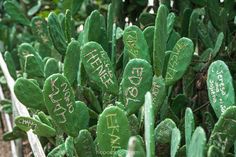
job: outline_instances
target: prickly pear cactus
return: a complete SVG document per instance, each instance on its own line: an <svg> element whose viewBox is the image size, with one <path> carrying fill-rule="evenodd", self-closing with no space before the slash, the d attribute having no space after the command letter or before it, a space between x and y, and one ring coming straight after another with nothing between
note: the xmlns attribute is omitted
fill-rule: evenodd
<svg viewBox="0 0 236 157"><path fill-rule="evenodd" d="M229 106L235 105L235 96L233 84L232 77L228 68L226 64L222 61L218 60L218 61L213 62L210 66L208 70L207 80L208 94L210 102L218 118Z"/></svg>
<svg viewBox="0 0 236 157"><path fill-rule="evenodd" d="M64 33L62 27L60 23L57 15L53 12L51 12L48 16L48 28L51 39L55 48L61 55L65 55L67 46L65 34Z"/></svg>
<svg viewBox="0 0 236 157"><path fill-rule="evenodd" d="M195 125L194 116L191 109L189 108L188 107L185 111L185 135L186 151L188 156L188 152L191 153L191 151L189 149L190 143L192 136L192 134L195 128Z"/></svg>
<svg viewBox="0 0 236 157"><path fill-rule="evenodd" d="M46 79L43 89L44 101L45 99L45 104L50 115L58 126L65 132L69 135L73 137L77 136L78 132L77 127L78 122L77 119L77 113L73 111L75 111L75 97L72 88L71 89L70 84L68 81L63 75L59 74L54 74L52 75Z"/></svg>
<svg viewBox="0 0 236 157"><path fill-rule="evenodd" d="M168 63L167 69L165 77L165 82L167 86L172 85L182 77L186 71L188 67L191 62L194 50L194 46L192 41L189 39L184 37L180 39L179 39L175 45L172 52L171 51L170 57Z"/></svg>
<svg viewBox="0 0 236 157"><path fill-rule="evenodd" d="M128 147L127 156L138 157L145 157L145 152L141 141L139 140L141 139L135 136L133 136L129 138Z"/></svg>
<svg viewBox="0 0 236 157"><path fill-rule="evenodd" d="M130 135L130 132L127 118L124 111L119 108L114 106L110 106L105 109L99 117L97 128L97 136L98 154L99 154L103 157L108 157L112 156L115 152L116 150L121 149L126 149Z"/></svg>
<svg viewBox="0 0 236 157"><path fill-rule="evenodd" d="M159 110L160 110L165 98L166 98L166 88L164 79L161 77L163 76L157 77L155 74L152 81L152 86L151 90L153 103L154 116L156 117Z"/></svg>
<svg viewBox="0 0 236 157"><path fill-rule="evenodd" d="M235 121L236 107L234 106L230 107L228 107L224 113L222 113L217 123L216 123L212 132L209 140L208 145L213 145L217 147L222 153L222 154L226 154L234 143L235 139L236 141L236 136L234 132L235 132L236 128Z"/></svg>
<svg viewBox="0 0 236 157"><path fill-rule="evenodd" d="M49 137L55 136L56 134L56 133L55 129L54 129L47 125L30 117L26 117L18 116L20 117L16 117L15 122L16 125L21 129L25 131L30 131L28 130L32 129L34 133L40 136Z"/></svg>
<svg viewBox="0 0 236 157"><path fill-rule="evenodd" d="M126 27L126 30L125 28L123 36L123 40L125 47L125 53L128 53L128 55L130 59L137 58L145 59L146 61L150 62L150 56L148 46L144 36L141 30L136 26L128 26L130 27Z"/></svg>
<svg viewBox="0 0 236 157"><path fill-rule="evenodd" d="M125 106L127 110L128 114L134 113L135 112L143 105L144 101L144 97L147 91L151 89L152 77L152 70L151 66L146 60L142 59L133 59L129 61L124 70L123 77L121 84L122 95L123 103Z"/></svg>
<svg viewBox="0 0 236 157"><path fill-rule="evenodd" d="M167 22L168 10L166 6L162 4L161 4L158 9L157 15L155 20L155 24L153 46L153 69L155 73L156 76L161 76L163 71L164 59L166 49L167 35Z"/></svg>
<svg viewBox="0 0 236 157"><path fill-rule="evenodd" d="M155 129L155 141L158 143L164 144L167 143L171 143L171 138L172 130L177 127L176 126L175 122L172 121L174 120L172 120L168 118L164 120L160 123L159 123Z"/></svg>
<svg viewBox="0 0 236 157"><path fill-rule="evenodd" d="M64 62L64 76L67 78L71 85L77 80L77 74L79 66L80 56L80 43L77 41L73 39L71 39L73 40L69 43L67 48L65 57Z"/></svg>
<svg viewBox="0 0 236 157"><path fill-rule="evenodd" d="M93 144L93 139L89 131L87 130L81 130L79 133L79 134L74 140L75 149L77 153L80 157L92 157L96 156L95 147L94 142Z"/></svg>
<svg viewBox="0 0 236 157"><path fill-rule="evenodd" d="M116 77L113 70L111 62L107 54L99 44L95 42L87 42L82 48L82 52L81 56L84 67L90 79L93 81L104 91L115 94L118 94L118 85Z"/></svg>
<svg viewBox="0 0 236 157"><path fill-rule="evenodd" d="M189 145L189 150L187 154L188 157L204 157L205 155L205 150L206 140L206 136L204 131L201 127L197 127L193 134L192 139L191 137L191 141Z"/></svg>
<svg viewBox="0 0 236 157"><path fill-rule="evenodd" d="M174 128L172 131L171 138L171 157L175 157L180 146L181 134L179 129L178 128Z"/></svg>
<svg viewBox="0 0 236 157"><path fill-rule="evenodd" d="M152 97L150 92L147 92L145 95L145 99L144 108L145 114L144 118L145 120L145 135L146 153L146 157L151 157L155 156L155 150L154 133L154 115L153 110Z"/></svg>
<svg viewBox="0 0 236 157"><path fill-rule="evenodd" d="M36 85L36 84L29 80L24 78L18 78L14 86L14 92L19 101L27 107L44 111L46 111L46 107L44 103L43 95L42 91L39 86Z"/></svg>

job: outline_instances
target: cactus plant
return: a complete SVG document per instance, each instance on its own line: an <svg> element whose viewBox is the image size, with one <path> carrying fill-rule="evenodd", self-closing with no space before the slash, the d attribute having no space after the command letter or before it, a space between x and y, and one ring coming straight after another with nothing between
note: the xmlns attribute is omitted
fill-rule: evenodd
<svg viewBox="0 0 236 157"><path fill-rule="evenodd" d="M232 156L236 154L235 113L235 97L234 86L236 85L235 46L236 19L235 0L225 0L221 3L217 0L156 0L152 2L147 0L126 1L118 0L59 0L49 1L37 0L33 1L23 0L19 1L5 0L0 5L0 50L4 56L7 68L0 70L0 84L4 93L8 99L12 96L13 100L6 100L0 101L0 113L13 115L13 129L3 134L3 139L8 141L20 138L24 139L32 135L31 131L38 136L46 156L60 156L75 157L79 156L106 157L116 156L129 157L164 157L168 156L177 157L195 157ZM25 115L21 112L17 112L20 108L14 105L19 102L26 106L29 114ZM10 73L15 82L13 91L8 77L3 78ZM15 96L20 101L15 101Z"/></svg>

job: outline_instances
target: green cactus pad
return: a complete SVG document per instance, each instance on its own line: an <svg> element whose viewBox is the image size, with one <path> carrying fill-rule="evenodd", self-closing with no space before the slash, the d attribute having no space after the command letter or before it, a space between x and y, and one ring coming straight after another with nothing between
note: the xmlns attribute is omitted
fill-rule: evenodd
<svg viewBox="0 0 236 157"><path fill-rule="evenodd" d="M33 131L33 133L38 134L36 135L47 137L51 137L56 135L56 133L55 129L54 129L47 125L38 121L39 120L36 120L30 117L26 117L20 116L15 118L15 124L21 129L25 131L29 131L31 128Z"/></svg>
<svg viewBox="0 0 236 157"><path fill-rule="evenodd" d="M218 118L229 106L231 106L235 104L235 96L233 84L232 79L232 77L228 68L226 64L222 61L218 60L218 61L213 62L210 66L208 70L207 84L208 90L208 94L210 102Z"/></svg>
<svg viewBox="0 0 236 157"><path fill-rule="evenodd" d="M95 147L94 142L93 144L93 139L89 131L87 130L81 130L79 133L79 134L74 140L75 149L78 155L78 156L83 157L92 157L96 156Z"/></svg>
<svg viewBox="0 0 236 157"><path fill-rule="evenodd" d="M186 148L186 152L189 152L189 147L193 131L195 129L195 125L194 116L192 112L191 108L187 108L185 111L185 123L184 121L185 127L185 138Z"/></svg>
<svg viewBox="0 0 236 157"><path fill-rule="evenodd" d="M151 66L146 60L142 59L133 59L129 61L124 70L121 86L122 91L123 103L127 109L128 114L130 114L134 113L143 105L144 101L144 97L147 91L151 90L152 78L152 70Z"/></svg>
<svg viewBox="0 0 236 157"><path fill-rule="evenodd" d="M79 68L80 56L80 43L77 41L73 39L72 40L68 45L66 53L64 60L64 76L67 78L72 86L76 79L77 81L77 73Z"/></svg>
<svg viewBox="0 0 236 157"><path fill-rule="evenodd" d="M49 121L49 116L48 116L43 112L41 111L37 113L38 116L41 122L46 124L47 125L51 127L53 127L53 126L50 120Z"/></svg>
<svg viewBox="0 0 236 157"><path fill-rule="evenodd" d="M152 64L153 60L153 46L154 42L153 44L154 36L154 31L155 27L153 26L149 26L145 28L143 32L143 34L148 45L149 51L151 62Z"/></svg>
<svg viewBox="0 0 236 157"><path fill-rule="evenodd" d="M48 153L47 157L62 157L66 155L65 143L64 143L62 144L61 144L56 147L50 152Z"/></svg>
<svg viewBox="0 0 236 157"><path fill-rule="evenodd" d="M115 94L118 94L118 86L116 77L113 70L111 62L107 54L99 44L95 42L88 42L83 46L81 55L83 64L86 71L90 79L96 83L99 87L103 89L104 93L105 91L107 92Z"/></svg>
<svg viewBox="0 0 236 157"><path fill-rule="evenodd" d="M51 41L47 27L47 23L46 20L39 16L34 16L36 17L32 18L31 23L32 31L35 37L36 37L39 42L47 45L50 47L52 43L51 42Z"/></svg>
<svg viewBox="0 0 236 157"><path fill-rule="evenodd" d="M182 77L187 69L191 62L194 50L193 43L190 39L184 37L180 39L179 39L173 49L173 52L171 52L170 57L169 59L166 73L165 78L166 85L172 85Z"/></svg>
<svg viewBox="0 0 236 157"><path fill-rule="evenodd" d="M3 140L5 141L9 141L19 139L17 138L22 138L26 137L26 133L19 128L20 127L14 126L13 131L4 133L2 137Z"/></svg>
<svg viewBox="0 0 236 157"><path fill-rule="evenodd" d="M77 121L78 125L77 123L77 129L79 133L79 129L80 130L89 128L88 127L90 117L88 108L86 104L80 101L76 101L75 108L75 112L77 115L76 117Z"/></svg>
<svg viewBox="0 0 236 157"><path fill-rule="evenodd" d="M146 157L154 157L155 155L155 150L154 133L154 115L153 110L152 97L150 92L147 92L145 95L144 112L145 112L144 116L145 122L144 128L145 132L145 136L146 152Z"/></svg>
<svg viewBox="0 0 236 157"><path fill-rule="evenodd" d="M214 145L224 154L226 154L233 145L236 139L236 133L235 135L236 127L236 116L235 118L236 112L236 107L234 106L230 106L232 107L228 107L225 112L222 113L218 121L215 125L210 137L208 144L209 145Z"/></svg>
<svg viewBox="0 0 236 157"><path fill-rule="evenodd" d="M127 156L138 157L145 157L145 152L141 141L139 140L141 139L135 136L133 136L129 138L129 139L128 147Z"/></svg>
<svg viewBox="0 0 236 157"><path fill-rule="evenodd" d="M167 38L168 37L167 32L167 22L168 10L166 6L162 4L161 4L158 9L157 14L155 21L154 38L153 43L153 69L155 73L155 75L159 76L162 75L163 68L165 55Z"/></svg>
<svg viewBox="0 0 236 157"><path fill-rule="evenodd" d="M75 154L74 149L74 138L69 136L68 136L65 141L65 145L66 153L67 157L74 157L74 152Z"/></svg>
<svg viewBox="0 0 236 157"><path fill-rule="evenodd" d="M24 70L30 78L31 77L44 77L44 72L43 63L41 59L39 60L38 58L33 55L27 55L25 59L25 65Z"/></svg>
<svg viewBox="0 0 236 157"><path fill-rule="evenodd" d="M152 95L153 103L154 116L156 117L159 110L160 110L163 103L166 97L166 88L164 79L161 77L163 76L157 77L155 74L152 81L152 86L151 91Z"/></svg>
<svg viewBox="0 0 236 157"><path fill-rule="evenodd" d="M14 61L10 52L6 51L4 55L4 58L7 65L8 70L11 76L12 77L14 78L12 79L16 79L17 77L16 69Z"/></svg>
<svg viewBox="0 0 236 157"><path fill-rule="evenodd" d="M59 64L57 60L53 58L49 58L46 62L44 68L44 72L45 78L49 77L51 75L57 73L59 73L59 65L57 64Z"/></svg>
<svg viewBox="0 0 236 157"><path fill-rule="evenodd" d="M123 149L127 148L128 141L130 136L130 132L128 122L128 120L125 114L125 112L118 107L112 106L110 106L105 109L100 116L98 121L97 130L97 135L98 153L102 155L102 157L109 157L113 155L115 151L119 149Z"/></svg>
<svg viewBox="0 0 236 157"><path fill-rule="evenodd" d="M164 120L159 124L157 126L155 129L155 138L156 142L162 144L166 144L171 142L171 137L172 131L175 127L176 129L176 124L170 119L168 118Z"/></svg>
<svg viewBox="0 0 236 157"><path fill-rule="evenodd" d="M67 46L65 35L60 24L59 20L57 16L54 12L51 12L48 16L48 28L50 36L52 40L53 44L55 48L61 55L65 55Z"/></svg>
<svg viewBox="0 0 236 157"><path fill-rule="evenodd" d="M201 127L197 127L193 134L191 141L189 145L189 150L187 154L188 157L205 157L205 150L206 140L206 136L204 131Z"/></svg>
<svg viewBox="0 0 236 157"><path fill-rule="evenodd" d="M52 75L46 79L43 90L45 104L50 115L58 126L65 132L69 135L73 137L77 136L78 132L77 131L77 127L78 121L76 121L77 117L77 113L75 111L75 97L72 89L68 81L63 75L59 74L54 74Z"/></svg>
<svg viewBox="0 0 236 157"><path fill-rule="evenodd" d="M178 128L174 128L172 131L171 138L171 157L175 157L180 146L181 136L180 130Z"/></svg>
<svg viewBox="0 0 236 157"><path fill-rule="evenodd" d="M218 149L219 148L214 145L211 145L208 150L207 153L207 157L224 157L223 153Z"/></svg>
<svg viewBox="0 0 236 157"><path fill-rule="evenodd" d="M12 19L21 24L28 26L30 26L30 22L28 18L24 15L22 10L19 8L19 4L16 3L18 2L9 1L5 1L3 5L6 12L10 15Z"/></svg>
<svg viewBox="0 0 236 157"><path fill-rule="evenodd" d="M128 117L128 118L131 134L132 136L140 134L139 133L139 121L135 114L133 114Z"/></svg>
<svg viewBox="0 0 236 157"><path fill-rule="evenodd" d="M146 61L150 62L150 56L148 46L144 36L142 32L137 26L133 25L133 26L126 27L125 31L124 29L123 40L126 51L124 52L128 53L128 55L130 59L137 58L145 59Z"/></svg>
<svg viewBox="0 0 236 157"><path fill-rule="evenodd" d="M33 45L31 45L27 43L22 43L20 46L19 44L18 53L20 60L21 66L22 68L25 67L25 61L27 56L29 55L33 55L37 61L37 63L41 66L43 66L43 62L40 56L39 55L32 46Z"/></svg>
<svg viewBox="0 0 236 157"><path fill-rule="evenodd" d="M27 79L21 78L19 78L15 83L14 88L14 92L19 101L27 107L28 107L41 110L44 111L46 111L46 107L44 103L43 94L41 89L36 84L31 81Z"/></svg>

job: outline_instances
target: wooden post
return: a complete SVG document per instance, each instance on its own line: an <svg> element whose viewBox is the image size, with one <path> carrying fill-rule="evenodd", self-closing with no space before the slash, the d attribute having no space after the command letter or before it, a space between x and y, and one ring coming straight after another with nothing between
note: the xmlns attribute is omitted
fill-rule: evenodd
<svg viewBox="0 0 236 157"><path fill-rule="evenodd" d="M6 64L4 60L1 51L0 53L0 66L2 70L6 80L11 94L11 98L14 103L16 109L20 116L26 116L30 117L29 113L26 107L20 102L19 101L16 97L14 91L14 86L15 82L11 76L9 72ZM31 146L31 148L35 157L46 157L43 150L42 146L38 138L35 134L33 134L32 130L31 130L27 132L28 139Z"/></svg>

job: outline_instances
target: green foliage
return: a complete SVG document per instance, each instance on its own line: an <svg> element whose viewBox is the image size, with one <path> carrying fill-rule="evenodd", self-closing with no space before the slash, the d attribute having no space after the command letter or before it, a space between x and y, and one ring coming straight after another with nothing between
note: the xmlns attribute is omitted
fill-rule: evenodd
<svg viewBox="0 0 236 157"><path fill-rule="evenodd" d="M236 19L236 2L232 0L225 0L221 2L217 0L154 0L154 4L150 4L148 0L125 1L119 0L37 0L33 1L25 0L4 0L0 5L0 50L4 57L10 75L15 79L14 92L19 101L28 108L30 117L19 116L14 119L13 130L4 134L3 139L8 141L27 137L25 132L32 130L39 138L47 156L55 157L60 156L75 157L79 156L104 157L116 156L129 157L167 157L198 157L231 156L236 153L235 110L235 96L234 87L236 83L236 47ZM0 102L0 112L15 115L14 101L4 100ZM6 80L0 71L0 82L7 99Z"/></svg>

